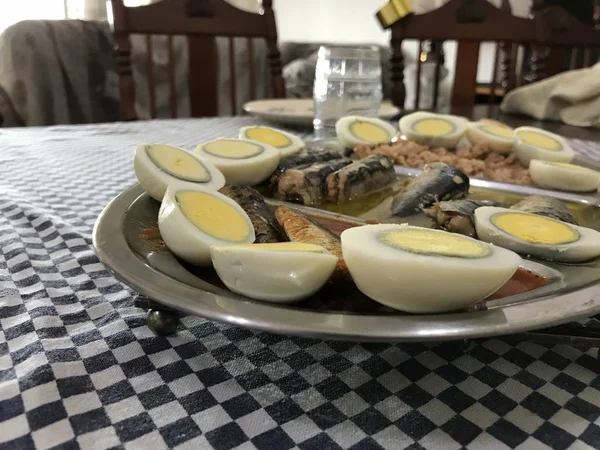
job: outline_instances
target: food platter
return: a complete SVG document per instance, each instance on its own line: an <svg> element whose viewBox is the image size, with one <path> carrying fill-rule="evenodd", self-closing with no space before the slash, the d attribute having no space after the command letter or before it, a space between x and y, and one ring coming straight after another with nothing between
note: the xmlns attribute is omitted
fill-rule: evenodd
<svg viewBox="0 0 600 450"><path fill-rule="evenodd" d="M349 340L410 341L461 339L510 334L556 325L600 313L600 172L570 163L576 154L561 136L525 127L513 130L499 123L469 122L462 117L417 113L400 119L401 137L391 125L379 119L353 116L341 117L336 124L337 139L305 142L290 132L259 125L240 128L238 138L220 138L198 144L193 152L166 144L138 144L133 161L138 184L117 196L100 215L93 232L97 254L118 278L151 300L149 324L172 324L153 328L161 334L173 329L173 309L254 329L293 335Z"/></svg>
<svg viewBox="0 0 600 450"><path fill-rule="evenodd" d="M345 298L356 299L357 292L324 289L312 303L281 305L252 300L232 293L221 285L210 270L197 270L180 261L164 246L156 227L159 203L144 193L140 186L136 185L117 196L101 214L94 229L93 242L100 259L119 279L142 294L169 308L247 328L285 334L343 340L399 342L462 339L511 334L560 324L600 313L600 264L598 260L584 264L554 263L524 258L521 267L545 279L545 285L529 291L479 302L466 310L441 314L414 314L367 309L350 311L338 306ZM589 228L600 229L600 212L597 199L592 195L584 196L543 190L544 194L564 201L577 211L580 222ZM540 189L472 179L472 194L503 198L515 202L526 196L539 194ZM322 210L294 205L298 209L316 218L360 222L360 219ZM399 178L416 175L396 166ZM284 203L269 199L269 204L276 206Z"/></svg>

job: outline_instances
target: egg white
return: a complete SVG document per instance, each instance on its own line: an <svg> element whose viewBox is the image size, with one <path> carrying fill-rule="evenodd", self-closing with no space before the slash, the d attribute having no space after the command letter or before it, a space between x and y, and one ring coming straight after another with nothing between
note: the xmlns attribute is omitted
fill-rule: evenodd
<svg viewBox="0 0 600 450"><path fill-rule="evenodd" d="M515 213L516 211L504 208L487 206L475 209L475 221L477 234L479 239L524 255L530 255L545 259L563 262L580 262L590 260L600 256L600 232L587 228L569 224L553 219L546 219L573 228L579 235L579 239L573 242L562 244L536 244L523 240L504 231L493 224L491 220L495 214L504 213ZM532 214L517 212L524 215L536 216Z"/></svg>
<svg viewBox="0 0 600 450"><path fill-rule="evenodd" d="M136 147L134 158L134 171L137 179L144 191L153 198L158 201L162 201L168 186L172 185L176 185L182 188L193 188L199 186L209 189L217 190L222 188L225 184L225 178L221 172L211 162L181 148L163 144L141 144ZM184 152L204 166L210 177L207 182L189 181L181 179L167 172L153 161L148 154L148 148L153 148L159 151L170 152Z"/></svg>
<svg viewBox="0 0 600 450"><path fill-rule="evenodd" d="M415 112L402 117L399 121L399 128L402 134L408 140L423 145L431 147L436 147L455 148L465 133L469 121L463 117L451 115L437 114L426 112ZM425 119L438 119L446 121L452 124L455 128L450 132L443 135L429 135L419 133L412 128L416 123Z"/></svg>
<svg viewBox="0 0 600 450"><path fill-rule="evenodd" d="M198 145L195 150L195 154L212 162L224 175L227 183L231 185L238 184L243 184L252 186L260 183L270 176L277 166L281 158L281 153L275 148L271 146L257 141L245 139L232 139L220 138L215 140ZM207 152L205 148L208 144L222 143L226 141L230 143L243 142L253 144L262 147L262 152L256 155L245 158L228 158L215 155Z"/></svg>
<svg viewBox="0 0 600 450"><path fill-rule="evenodd" d="M284 146L277 146L272 143L265 140L255 138L256 141L275 147L280 153L282 158L295 154L302 150L306 146L303 140L297 136L282 130L270 127L262 126L250 126L246 127L242 127L239 132L239 139L252 139L247 134L253 130L264 128L280 134L286 137L290 142Z"/></svg>
<svg viewBox="0 0 600 450"><path fill-rule="evenodd" d="M489 255L478 258L464 258L447 256L418 254L392 247L381 242L377 237L383 232L413 228L406 225L380 224L351 228L341 234L343 257L358 288L366 295L376 301L395 309L413 313L431 313L451 311L464 308L491 295L506 283L520 266L521 258L513 252L486 244L461 235L465 239L483 245ZM443 231L430 230L443 236L449 234Z"/></svg>
<svg viewBox="0 0 600 450"><path fill-rule="evenodd" d="M396 131L392 125L378 118L373 118L357 116L346 116L339 119L336 123L335 127L337 136L339 140L344 146L346 148L353 148L357 145L362 144L374 145L377 144L390 142L396 135ZM351 126L356 122L361 122L376 127L382 131L382 138L374 140L372 139L360 138L351 131Z"/></svg>
<svg viewBox="0 0 600 450"><path fill-rule="evenodd" d="M534 159L557 162L570 163L573 159L575 154L566 140L562 137L556 134L532 127L519 127L514 130L515 141L514 144L514 150L521 162L528 167L531 160ZM529 131L546 136L558 142L562 148L558 150L551 150L528 143L519 137L519 131Z"/></svg>
<svg viewBox="0 0 600 450"><path fill-rule="evenodd" d="M586 192L596 190L600 184L600 173L594 170L584 167L565 163L565 165L539 160L530 160L529 171L532 179L535 184L543 188L579 192Z"/></svg>
<svg viewBox="0 0 600 450"><path fill-rule="evenodd" d="M210 246L220 246L236 244L249 244L255 241L255 232L251 220L243 209L232 199L218 192L200 188L188 189L181 189L173 185L167 189L159 211L158 220L159 231L163 240L170 251L185 261L195 265L206 266L211 264ZM202 230L191 222L182 211L176 199L177 193L186 191L195 191L207 193L235 209L246 223L248 230L248 237L241 241L230 241L214 237ZM216 211L212 214L218 215Z"/></svg>
<svg viewBox="0 0 600 450"><path fill-rule="evenodd" d="M247 246L241 245L219 246L211 246L210 251L213 265L222 282L232 291L250 298L277 303L285 303L297 301L309 297L319 290L328 281L339 259L320 247L320 251L287 250L276 250L280 244L255 244Z"/></svg>
<svg viewBox="0 0 600 450"><path fill-rule="evenodd" d="M500 127L500 125L482 122L471 122L467 125L466 132L466 136L472 144L487 144L491 151L504 154L512 151L513 145L515 140L513 132L510 137L499 136L486 131L486 127L494 126L495 127ZM505 127L505 128L509 129L511 128Z"/></svg>

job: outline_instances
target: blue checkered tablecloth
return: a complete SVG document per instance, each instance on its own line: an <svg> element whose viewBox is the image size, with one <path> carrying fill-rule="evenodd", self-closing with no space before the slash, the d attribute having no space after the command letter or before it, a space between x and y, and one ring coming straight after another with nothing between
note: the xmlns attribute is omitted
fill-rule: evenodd
<svg viewBox="0 0 600 450"><path fill-rule="evenodd" d="M199 142L221 136L235 136L239 127L256 122L251 118L221 118L0 130L0 449L54 448L199 449L446 449L595 449L600 448L600 364L593 349L587 352L566 346L547 346L524 342L512 345L499 340L485 340L464 348L458 343L394 345L332 342L259 333L190 316L184 318L177 335L158 338L146 327L145 312L132 306L137 294L113 278L95 255L91 243L92 226L101 210L114 196L134 183L131 154L139 142L164 142L191 149ZM574 148L592 159L600 159L599 144L572 140Z"/></svg>

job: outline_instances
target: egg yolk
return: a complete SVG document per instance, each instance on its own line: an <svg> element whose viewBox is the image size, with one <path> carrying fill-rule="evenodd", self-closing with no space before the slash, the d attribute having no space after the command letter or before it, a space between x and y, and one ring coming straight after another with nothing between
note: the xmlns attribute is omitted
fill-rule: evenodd
<svg viewBox="0 0 600 450"><path fill-rule="evenodd" d="M365 121L360 121L358 120L349 125L349 130L356 138L366 142L377 143L389 142L391 139L391 137L387 131L379 126Z"/></svg>
<svg viewBox="0 0 600 450"><path fill-rule="evenodd" d="M452 123L448 121L443 119L423 119L419 120L412 125L413 132L423 135L430 136L441 136L446 135L454 131L455 127Z"/></svg>
<svg viewBox="0 0 600 450"><path fill-rule="evenodd" d="M146 153L152 162L161 170L181 180L196 182L209 182L212 178L210 173L206 167L197 159L187 152L179 148L162 145L146 146Z"/></svg>
<svg viewBox="0 0 600 450"><path fill-rule="evenodd" d="M429 256L439 256L469 258L482 258L490 255L491 251L490 247L480 242L474 241L459 235L424 229L407 228L405 229L383 231L378 237L379 241L391 247L412 253Z"/></svg>
<svg viewBox="0 0 600 450"><path fill-rule="evenodd" d="M228 203L221 199L209 193L194 191L181 191L176 193L175 197L176 201L186 218L202 231L216 239L233 242L241 242L247 239L250 233L248 223L246 219L238 210Z"/></svg>
<svg viewBox="0 0 600 450"><path fill-rule="evenodd" d="M249 139L258 141L272 146L278 148L283 148L288 147L292 143L290 139L282 133L276 130L270 128L264 127L257 127L246 130L246 137Z"/></svg>
<svg viewBox="0 0 600 450"><path fill-rule="evenodd" d="M544 245L553 244L566 244L579 240L579 233L574 229L565 223L545 217L519 213L511 213L500 213L493 215L490 219L492 224L499 229L512 236L528 243Z"/></svg>
<svg viewBox="0 0 600 450"><path fill-rule="evenodd" d="M228 159L244 159L253 157L258 155L264 151L262 146L241 140L227 139L223 139L207 143L202 147L205 152L211 155Z"/></svg>
<svg viewBox="0 0 600 450"><path fill-rule="evenodd" d="M287 252L294 251L305 252L320 253L324 253L325 251L323 247L317 245L295 242L284 242L282 243L271 243L249 244L243 244L234 246L235 248L248 249L252 249L272 251L283 251Z"/></svg>
<svg viewBox="0 0 600 450"><path fill-rule="evenodd" d="M554 151L558 151L562 149L562 146L559 141L547 135L531 131L526 130L518 131L518 136L521 141L527 144L545 149Z"/></svg>
<svg viewBox="0 0 600 450"><path fill-rule="evenodd" d="M485 132L498 137L509 138L513 138L513 129L505 127L496 125L485 125L480 127L481 130Z"/></svg>

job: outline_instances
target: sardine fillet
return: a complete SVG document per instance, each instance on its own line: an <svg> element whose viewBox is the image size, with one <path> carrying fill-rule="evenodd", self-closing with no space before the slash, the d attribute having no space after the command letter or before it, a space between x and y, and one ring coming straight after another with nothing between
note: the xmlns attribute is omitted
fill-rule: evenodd
<svg viewBox="0 0 600 450"><path fill-rule="evenodd" d="M377 154L366 157L338 170L327 177L328 196L330 201L337 202L343 202L367 193L384 187L395 181L396 177L393 162L386 156Z"/></svg>
<svg viewBox="0 0 600 450"><path fill-rule="evenodd" d="M348 269L344 261L339 237L324 228L300 212L296 210L283 206L279 206L276 211L275 215L279 223L283 228L289 240L293 242L298 242L318 245L324 248L338 258L338 262L332 275L332 279L350 278Z"/></svg>
<svg viewBox="0 0 600 450"><path fill-rule="evenodd" d="M276 219L273 211L266 203L263 196L257 191L249 186L241 185L227 185L219 191L233 200L240 205L248 215L254 227L256 238L254 243L273 243L286 241L285 233Z"/></svg>
<svg viewBox="0 0 600 450"><path fill-rule="evenodd" d="M352 160L344 158L315 164L307 167L294 168L286 170L280 177L278 183L278 196L282 199L306 205L313 205L321 203L325 200L327 192L327 176L344 167L352 164Z"/></svg>

